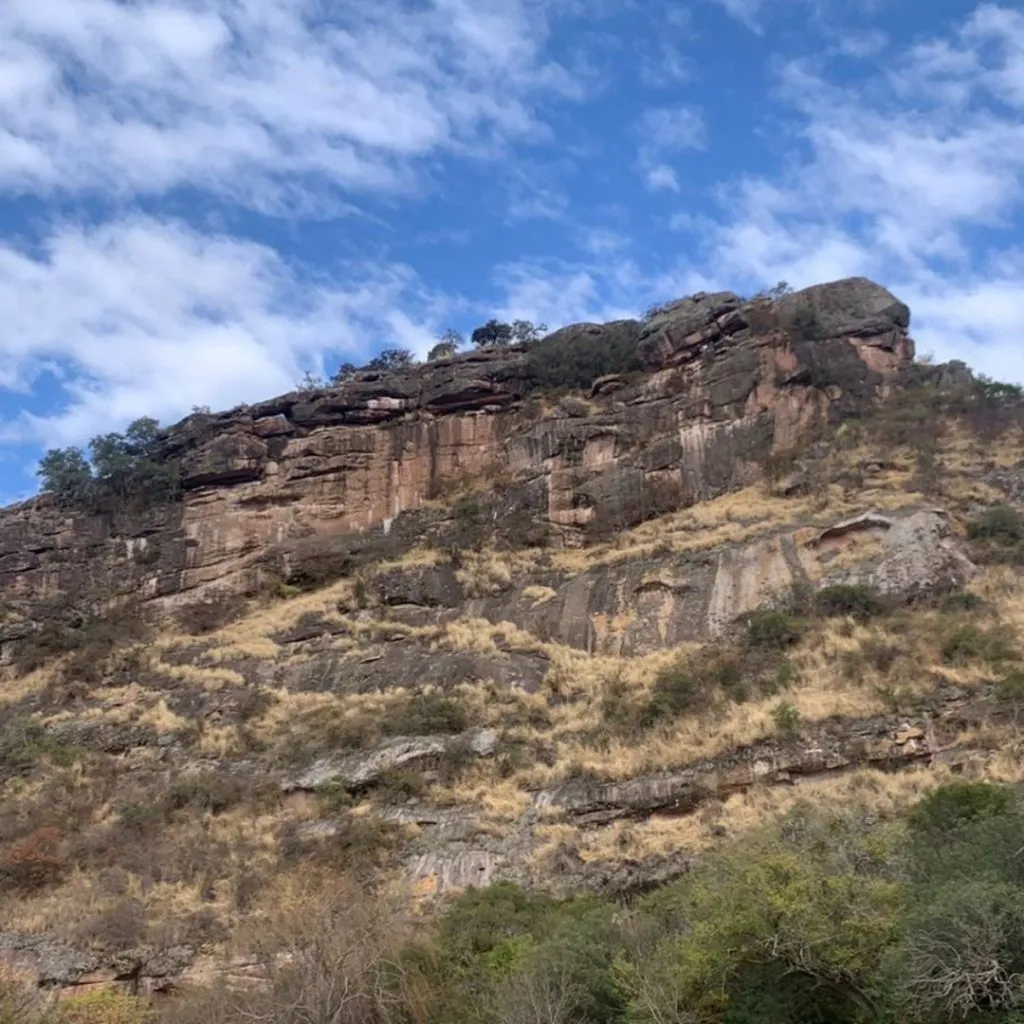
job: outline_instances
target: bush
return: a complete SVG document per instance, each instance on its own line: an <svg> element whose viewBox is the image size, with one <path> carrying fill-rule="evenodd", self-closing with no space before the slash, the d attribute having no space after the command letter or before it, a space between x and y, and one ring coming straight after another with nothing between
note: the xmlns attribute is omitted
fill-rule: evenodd
<svg viewBox="0 0 1024 1024"><path fill-rule="evenodd" d="M411 366L415 361L412 351L402 348L391 348L383 350L375 357L368 362L363 369L367 371L384 372L391 372Z"/></svg>
<svg viewBox="0 0 1024 1024"><path fill-rule="evenodd" d="M542 341L530 349L525 368L525 375L532 390L589 389L596 379L605 375L631 373L641 369L635 338L628 330L596 336L581 333Z"/></svg>
<svg viewBox="0 0 1024 1024"><path fill-rule="evenodd" d="M814 307L808 303L801 303L796 307L788 324L786 325L791 335L798 340L809 341L821 339L823 329L820 319Z"/></svg>
<svg viewBox="0 0 1024 1024"><path fill-rule="evenodd" d="M161 439L158 421L143 417L131 423L124 433L110 433L94 437L89 443L89 460L79 448L49 450L40 462L38 472L44 490L53 494L57 500L65 504L78 505L106 497L112 497L121 501L130 499L169 500L180 492L179 466L176 460L166 458L160 450Z"/></svg>
<svg viewBox="0 0 1024 1024"><path fill-rule="evenodd" d="M378 800L382 803L394 803L403 802L411 798L421 798L427 790L427 784L421 773L411 769L391 769L383 772L378 776L374 784L374 792Z"/></svg>
<svg viewBox="0 0 1024 1024"><path fill-rule="evenodd" d="M910 827L916 833L940 838L967 824L982 818L1003 815L1009 812L1013 805L1012 793L1007 787L992 783L959 780L944 785L923 797L908 813L907 820Z"/></svg>
<svg viewBox="0 0 1024 1024"><path fill-rule="evenodd" d="M81 449L74 448L48 450L40 461L37 473L43 490L52 494L60 504L74 505L81 503L90 497L93 491L94 482L92 469Z"/></svg>
<svg viewBox="0 0 1024 1024"><path fill-rule="evenodd" d="M45 728L39 723L29 717L19 717L8 722L0 731L0 769L20 773L30 771L46 753L50 742Z"/></svg>
<svg viewBox="0 0 1024 1024"><path fill-rule="evenodd" d="M403 707L391 713L383 724L386 732L392 735L417 735L452 734L465 731L470 725L469 717L464 707L450 698L435 694L418 694L409 699Z"/></svg>
<svg viewBox="0 0 1024 1024"><path fill-rule="evenodd" d="M8 722L0 731L0 772L24 773L29 771L45 758L62 767L73 764L83 753L76 747L63 745L50 734L42 724L29 717L18 717Z"/></svg>
<svg viewBox="0 0 1024 1024"><path fill-rule="evenodd" d="M471 335L472 344L480 348L501 347L509 345L512 340L512 330L511 325L492 319L485 324L474 329Z"/></svg>
<svg viewBox="0 0 1024 1024"><path fill-rule="evenodd" d="M150 1024L156 1020L156 1014L148 1000L113 989L101 989L77 996L73 996L59 1003L54 1016L54 1024Z"/></svg>
<svg viewBox="0 0 1024 1024"><path fill-rule="evenodd" d="M43 827L36 830L26 838L8 845L0 854L0 887L22 892L33 892L56 883L63 877L67 864L67 856L64 850L62 833L57 828Z"/></svg>
<svg viewBox="0 0 1024 1024"><path fill-rule="evenodd" d="M651 697L642 714L643 723L648 726L665 719L704 709L712 703L707 683L692 672L688 664L683 661L660 672L655 681Z"/></svg>
<svg viewBox="0 0 1024 1024"><path fill-rule="evenodd" d="M776 705L771 714L773 722L780 735L787 737L793 737L798 730L802 717L798 709L789 702L784 701Z"/></svg>
<svg viewBox="0 0 1024 1024"><path fill-rule="evenodd" d="M759 609L746 615L746 638L749 645L755 648L774 650L781 650L797 644L802 636L802 624L794 617L786 612L778 610Z"/></svg>
<svg viewBox="0 0 1024 1024"><path fill-rule="evenodd" d="M33 986L12 981L0 976L0 1024L50 1024L45 1010L44 1000L39 991Z"/></svg>
<svg viewBox="0 0 1024 1024"><path fill-rule="evenodd" d="M950 613L971 612L977 612L985 607L985 601L977 595L967 592L955 592L943 596L939 604L942 611Z"/></svg>
<svg viewBox="0 0 1024 1024"><path fill-rule="evenodd" d="M1004 544L1014 544L1024 539L1024 520L1012 506L1000 505L989 509L979 515L967 524L968 537L973 540L989 540Z"/></svg>
<svg viewBox="0 0 1024 1024"><path fill-rule="evenodd" d="M817 611L824 616L851 616L861 621L881 614L884 610L884 604L876 589L866 585L835 584L821 589L815 595L815 606Z"/></svg>
<svg viewBox="0 0 1024 1024"><path fill-rule="evenodd" d="M997 664L1018 659L1018 655L1014 636L1006 627L998 626L985 629L969 624L957 628L942 641L941 654L944 661L949 664L962 665L978 662Z"/></svg>
<svg viewBox="0 0 1024 1024"><path fill-rule="evenodd" d="M172 783L165 798L166 806L169 811L179 810L190 807L216 815L226 811L242 802L246 795L246 785L236 776L214 774L210 771L182 776Z"/></svg>
<svg viewBox="0 0 1024 1024"><path fill-rule="evenodd" d="M427 357L429 363L437 360L452 357L463 344L463 337L459 332L449 329L444 332L433 347L429 351Z"/></svg>

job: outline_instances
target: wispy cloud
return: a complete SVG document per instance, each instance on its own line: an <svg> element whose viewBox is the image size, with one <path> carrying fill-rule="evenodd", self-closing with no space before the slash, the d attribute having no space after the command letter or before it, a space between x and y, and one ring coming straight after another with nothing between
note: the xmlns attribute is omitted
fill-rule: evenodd
<svg viewBox="0 0 1024 1024"><path fill-rule="evenodd" d="M1001 7L983 6L952 37L916 45L891 64L899 70L853 86L838 86L806 62L792 62L782 70L781 90L795 117L799 147L784 155L784 168L778 176L751 176L722 190L727 212L712 226L702 219L698 232L708 273L721 282L764 284L784 279L797 286L852 274L866 274L886 282L912 306L917 337L940 357L967 359L982 370L1024 380L1024 363L1017 326L1024 318L1024 261L1019 250L1018 217L1024 203L1024 127L1019 110L1024 94L1017 91L1024 59L1024 16ZM990 244L980 250L975 242L979 230L990 232Z"/></svg>
<svg viewBox="0 0 1024 1024"><path fill-rule="evenodd" d="M328 354L360 358L380 343L398 343L423 351L432 339L437 305L409 269L400 265L348 268L345 285L303 278L272 249L231 237L202 235L183 225L139 217L93 229L61 228L37 254L0 246L0 313L5 325L5 341L0 357L0 387L19 388L43 371L59 374L66 395L60 411L42 418L26 416L6 425L6 437L56 444L80 441L109 426L146 414L169 420L187 413L192 404L226 407L290 389L305 367L320 371Z"/></svg>
<svg viewBox="0 0 1024 1024"><path fill-rule="evenodd" d="M636 133L639 139L637 164L647 187L653 191L662 190L679 191L679 185L676 169L668 162L671 156L685 150L703 149L706 144L706 127L700 111L688 106L654 108L645 111L636 125Z"/></svg>
<svg viewBox="0 0 1024 1024"><path fill-rule="evenodd" d="M179 186L198 186L262 208L279 209L305 199L303 213L310 217L318 207L308 196L334 187L363 192L412 188L419 161L444 153L478 156L499 153L510 142L544 131L532 105L546 97L579 95L579 86L564 68L544 55L548 29L544 4L534 0L434 0L413 7L403 3L321 5L310 0L208 0L200 5L163 0L127 4L114 0L6 0L0 7L0 188L60 193L97 192L109 195L157 194Z"/></svg>

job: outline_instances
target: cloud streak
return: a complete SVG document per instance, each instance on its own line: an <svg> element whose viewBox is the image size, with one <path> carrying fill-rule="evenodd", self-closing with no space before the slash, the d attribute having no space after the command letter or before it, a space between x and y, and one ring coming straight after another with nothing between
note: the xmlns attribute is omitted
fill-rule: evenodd
<svg viewBox="0 0 1024 1024"><path fill-rule="evenodd" d="M8 246L0 247L0 306L5 322L5 344L0 357L0 388L26 389L40 372L58 372L67 404L51 417L24 416L5 426L6 439L59 444L78 442L109 425L147 414L168 420L182 415L194 404L224 407L291 389L305 367L321 371L326 356L362 358L383 341L424 349L432 336L426 327L433 301L407 266L352 267L343 286L330 282L312 283L270 248L236 238L201 234L183 224L138 218L90 229L64 227L48 240L42 252L30 253Z"/></svg>
<svg viewBox="0 0 1024 1024"><path fill-rule="evenodd" d="M722 284L755 286L785 280L796 286L861 273L890 285L914 310L914 332L939 358L961 358L987 373L1024 381L1024 362L1015 325L1024 320L1024 264L1019 247L1020 214L1024 201L1024 88L1024 16L1004 8L984 4L949 37L916 45L891 64L898 71L840 86L808 60L791 61L780 71L779 96L789 104L794 145L783 153L779 175L751 175L722 187L723 216L678 221L699 237L706 279ZM987 245L978 246L979 232L986 232Z"/></svg>
<svg viewBox="0 0 1024 1024"><path fill-rule="evenodd" d="M6 0L0 7L0 188L55 194L156 195L188 184L259 208L277 210L319 191L394 192L413 188L422 162L446 154L482 156L502 152L509 143L544 132L532 105L546 97L580 95L570 73L543 54L548 31L544 6L536 0L433 0L413 8L405 4L260 0L152 0L128 4L115 0ZM308 217L316 206L306 201L303 211Z"/></svg>

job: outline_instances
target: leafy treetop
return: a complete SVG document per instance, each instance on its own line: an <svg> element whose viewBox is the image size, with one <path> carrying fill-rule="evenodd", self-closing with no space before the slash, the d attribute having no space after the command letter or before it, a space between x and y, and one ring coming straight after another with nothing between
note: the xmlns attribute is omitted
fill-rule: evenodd
<svg viewBox="0 0 1024 1024"><path fill-rule="evenodd" d="M123 433L113 432L96 436L88 444L88 456L78 447L48 450L40 462L38 472L44 491L51 493L62 503L76 504L105 496L112 496L123 500L145 496L150 498L171 496L178 490L178 474L175 462L161 457L159 452L160 430L158 422L149 416L133 421Z"/></svg>

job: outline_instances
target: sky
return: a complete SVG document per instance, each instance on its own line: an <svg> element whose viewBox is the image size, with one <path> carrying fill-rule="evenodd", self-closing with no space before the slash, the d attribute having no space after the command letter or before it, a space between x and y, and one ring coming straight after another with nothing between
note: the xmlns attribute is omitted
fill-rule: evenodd
<svg viewBox="0 0 1024 1024"><path fill-rule="evenodd" d="M0 4L0 503L33 494L38 455L151 416L169 424L199 406L221 409L291 390L306 371L330 375L342 361L362 362L384 347L404 346L422 355L445 328L468 332L491 317L560 324L637 315L650 305L701 290L726 288L747 294L784 280L795 288L851 275L869 275L910 305L918 351L962 360L997 379L1024 381L1024 13L1017 2L875 0L3 0Z"/></svg>

